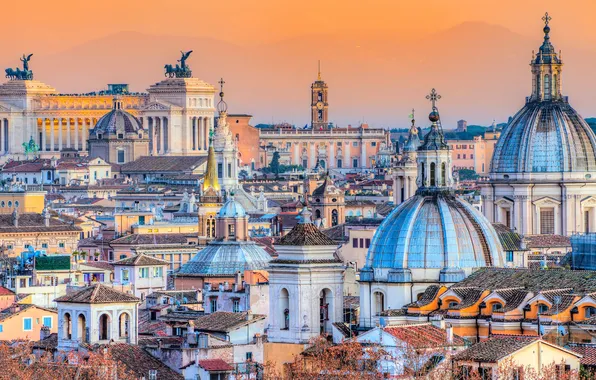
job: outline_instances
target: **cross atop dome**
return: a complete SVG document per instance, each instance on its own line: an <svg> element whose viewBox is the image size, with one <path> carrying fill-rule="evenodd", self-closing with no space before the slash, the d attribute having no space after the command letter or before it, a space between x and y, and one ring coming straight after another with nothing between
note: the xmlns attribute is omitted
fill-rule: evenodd
<svg viewBox="0 0 596 380"><path fill-rule="evenodd" d="M545 16L542 17L542 19L545 23L545 26L548 26L549 22L549 21L553 18L549 16L548 12L545 12Z"/></svg>
<svg viewBox="0 0 596 380"><path fill-rule="evenodd" d="M432 105L432 109L435 110L436 110L436 102L441 99L441 95L440 95L436 92L435 88L433 88L430 94L426 96L426 99L430 100Z"/></svg>
<svg viewBox="0 0 596 380"><path fill-rule="evenodd" d="M224 100L224 96L223 87L225 83L225 81L221 77L219 82L220 86L220 90L219 97L220 95L220 100L217 105L218 112L221 114L227 112L227 104Z"/></svg>

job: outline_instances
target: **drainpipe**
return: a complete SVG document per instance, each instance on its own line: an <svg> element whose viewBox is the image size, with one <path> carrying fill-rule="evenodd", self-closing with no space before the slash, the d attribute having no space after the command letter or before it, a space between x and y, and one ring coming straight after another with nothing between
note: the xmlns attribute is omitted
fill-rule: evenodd
<svg viewBox="0 0 596 380"><path fill-rule="evenodd" d="M478 309L479 309L477 314L475 318L476 330L476 334L477 342L480 342L480 337L479 330L478 319L480 316L482 312L482 309L486 308L486 304L484 301L479 304Z"/></svg>

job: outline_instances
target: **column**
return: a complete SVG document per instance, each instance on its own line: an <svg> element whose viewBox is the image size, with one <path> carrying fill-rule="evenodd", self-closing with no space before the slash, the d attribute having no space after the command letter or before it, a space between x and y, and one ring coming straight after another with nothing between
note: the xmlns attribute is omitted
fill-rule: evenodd
<svg viewBox="0 0 596 380"><path fill-rule="evenodd" d="M78 117L73 120L75 120L74 139L74 149L78 151L79 149L79 127L80 129L79 121Z"/></svg>
<svg viewBox="0 0 596 380"><path fill-rule="evenodd" d="M405 178L402 179L402 177L396 175L394 183L394 189L393 187L394 197L394 205L396 206L400 204L401 202L402 186L404 186L404 182L403 184ZM404 197L405 195L405 186L404 188Z"/></svg>
<svg viewBox="0 0 596 380"><path fill-rule="evenodd" d="M203 147L205 151L209 148L210 142L210 138L209 140L211 130L213 129L213 118L211 117L207 117L209 118L205 118L204 123Z"/></svg>
<svg viewBox="0 0 596 380"><path fill-rule="evenodd" d="M192 150L194 151L198 150L198 118L196 117L192 117L191 121L192 129Z"/></svg>
<svg viewBox="0 0 596 380"><path fill-rule="evenodd" d="M167 153L170 149L169 126L167 122L167 118L165 117L161 117L163 141L162 147L163 153Z"/></svg>
<svg viewBox="0 0 596 380"><path fill-rule="evenodd" d="M312 143L311 142L310 151L310 159L309 166L310 168L314 168L315 167L317 162L316 159L316 145Z"/></svg>
<svg viewBox="0 0 596 380"><path fill-rule="evenodd" d="M69 117L67 120L67 137L66 146L67 148L71 148L71 126L72 126L71 122L71 118Z"/></svg>
<svg viewBox="0 0 596 380"><path fill-rule="evenodd" d="M294 143L294 160L293 164L296 165L301 165L299 155L300 144L295 142Z"/></svg>
<svg viewBox="0 0 596 380"><path fill-rule="evenodd" d="M5 119L1 118L3 119L0 119L0 153L5 153L4 148L4 143L5 139L4 132Z"/></svg>
<svg viewBox="0 0 596 380"><path fill-rule="evenodd" d="M60 118L58 120L58 142L59 150L60 152L63 148L63 120L64 119Z"/></svg>
<svg viewBox="0 0 596 380"><path fill-rule="evenodd" d="M204 117L200 117L196 119L196 123L197 133L196 140L197 150L204 150L204 138L205 134L204 129L205 131L205 122L206 122Z"/></svg>
<svg viewBox="0 0 596 380"><path fill-rule="evenodd" d="M149 138L149 149L150 155L155 155L155 145L156 147L155 140L155 130L154 123L152 118L148 116L147 115L144 119L146 120L148 130Z"/></svg>
<svg viewBox="0 0 596 380"><path fill-rule="evenodd" d="M362 140L360 141L361 145L361 166L362 168L366 168L367 166L367 158L366 145L366 141L364 140Z"/></svg>
<svg viewBox="0 0 596 380"><path fill-rule="evenodd" d="M45 151L47 150L47 146L46 129L46 118L42 118L41 121L41 135L42 133L40 144L40 150Z"/></svg>
<svg viewBox="0 0 596 380"><path fill-rule="evenodd" d="M82 119L81 139L81 150L83 151L87 151L87 142L88 130L87 123L86 119ZM90 118L89 123L90 126L92 122Z"/></svg>
<svg viewBox="0 0 596 380"><path fill-rule="evenodd" d="M55 140L55 134L54 127L55 119L53 118L51 119L50 120L50 151L54 152Z"/></svg>
<svg viewBox="0 0 596 380"><path fill-rule="evenodd" d="M350 141L348 145L343 144L344 153L344 157L343 168L352 168L352 163L350 159L351 144L353 144Z"/></svg>

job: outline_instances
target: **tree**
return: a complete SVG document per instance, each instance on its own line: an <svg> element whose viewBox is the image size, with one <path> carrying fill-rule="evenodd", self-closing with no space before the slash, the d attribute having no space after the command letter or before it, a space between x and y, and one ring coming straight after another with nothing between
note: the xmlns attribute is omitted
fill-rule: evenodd
<svg viewBox="0 0 596 380"><path fill-rule="evenodd" d="M279 152L275 151L273 154L272 159L269 166L271 173L276 174L276 175L280 173L280 161L279 163L280 156Z"/></svg>
<svg viewBox="0 0 596 380"><path fill-rule="evenodd" d="M240 177L245 180L248 178L248 172L246 170L242 169L239 173L239 177Z"/></svg>
<svg viewBox="0 0 596 380"><path fill-rule="evenodd" d="M479 177L478 176L474 170L468 169L460 169L459 171L458 169L459 179L463 181L468 180L475 180Z"/></svg>

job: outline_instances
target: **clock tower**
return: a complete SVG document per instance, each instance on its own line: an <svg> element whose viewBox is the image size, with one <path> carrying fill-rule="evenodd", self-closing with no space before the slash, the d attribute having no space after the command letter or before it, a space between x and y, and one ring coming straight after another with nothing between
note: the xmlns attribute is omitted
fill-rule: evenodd
<svg viewBox="0 0 596 380"><path fill-rule="evenodd" d="M320 62L319 60L318 71L318 76L316 81L312 84L311 89L312 96L311 101L311 127L314 129L327 129L329 125L328 120L328 85L321 79Z"/></svg>

